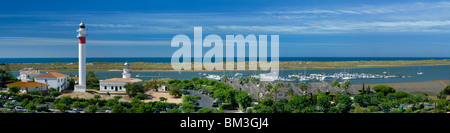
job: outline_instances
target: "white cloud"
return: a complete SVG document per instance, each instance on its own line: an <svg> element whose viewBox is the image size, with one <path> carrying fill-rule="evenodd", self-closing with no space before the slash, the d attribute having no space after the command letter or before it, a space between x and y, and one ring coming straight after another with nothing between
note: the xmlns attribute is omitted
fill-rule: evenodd
<svg viewBox="0 0 450 133"><path fill-rule="evenodd" d="M51 38L29 37L0 37L0 45L12 45L16 46L20 45L24 46L37 45L45 46L52 45L78 45L78 40L76 39L71 39ZM151 46L166 45L170 45L170 40L165 40L139 41L117 40L91 40L87 39L87 45L102 46L100 45L121 46L138 45L143 46L147 46L145 45Z"/></svg>
<svg viewBox="0 0 450 133"><path fill-rule="evenodd" d="M381 21L377 22L356 22L334 21L327 21L315 23L307 24L299 26L284 25L278 26L241 26L237 25L229 26L216 26L214 27L220 30L245 31L254 32L276 33L305 34L319 34L342 33L348 33L371 32L408 32L444 32L446 33L450 32L450 20L445 21L403 21L385 22ZM447 28L441 28L445 26Z"/></svg>

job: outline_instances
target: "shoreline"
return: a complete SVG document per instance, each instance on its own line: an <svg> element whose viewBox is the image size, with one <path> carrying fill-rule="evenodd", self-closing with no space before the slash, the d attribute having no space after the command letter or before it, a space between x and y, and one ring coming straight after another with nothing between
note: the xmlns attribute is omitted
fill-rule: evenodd
<svg viewBox="0 0 450 133"><path fill-rule="evenodd" d="M450 59L445 59L441 60L412 60L384 61L331 61L327 62L319 61L279 61L279 70L318 70L325 69L323 70L338 69L347 69L370 68L379 68L400 67L423 66L431 66L450 65ZM35 70L48 71L61 71L74 72L78 71L78 63L9 63L7 64L0 64L0 69L4 69L8 68L12 71L19 71L25 68L34 68ZM130 65L130 69L136 72L175 72L178 70L173 70L171 63L163 63L141 62L131 62ZM105 62L91 62L86 65L88 71L103 72L109 72L122 71L123 63ZM261 70L248 70L248 64L253 62L246 62L246 70L211 70L216 72L223 71L263 71ZM203 70L182 70L182 72L197 72L210 71L205 69ZM203 66L213 65L210 63L203 63ZM235 67L237 64L235 61Z"/></svg>

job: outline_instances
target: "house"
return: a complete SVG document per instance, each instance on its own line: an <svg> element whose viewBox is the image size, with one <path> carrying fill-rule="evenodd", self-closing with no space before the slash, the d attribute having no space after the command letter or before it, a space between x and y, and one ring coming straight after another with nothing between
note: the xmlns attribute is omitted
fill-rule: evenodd
<svg viewBox="0 0 450 133"><path fill-rule="evenodd" d="M47 73L33 77L35 78L35 82L43 83L44 84L48 84L49 86L49 88L54 88L59 91L61 92L61 91L66 89L68 88L70 83L69 82L69 75L64 74L56 72L47 72Z"/></svg>
<svg viewBox="0 0 450 133"><path fill-rule="evenodd" d="M125 84L128 83L138 83L143 81L143 80L136 78L131 78L131 72L128 63L125 63L122 75L122 78L114 78L102 80L100 82L100 91L126 91L126 88L124 88Z"/></svg>
<svg viewBox="0 0 450 133"><path fill-rule="evenodd" d="M161 85L158 89L158 91L164 92L168 91L168 89L167 85Z"/></svg>
<svg viewBox="0 0 450 133"><path fill-rule="evenodd" d="M18 77L16 77L22 81L26 82L28 81L32 81L32 78L41 74L39 70L33 70L33 68L25 68L22 70L20 70L20 76Z"/></svg>
<svg viewBox="0 0 450 133"><path fill-rule="evenodd" d="M43 92L48 92L48 87L49 85L37 82L24 82L20 81L18 82L7 84L5 85L9 88L6 89L8 89L12 86L16 86L20 87L19 94L26 94L30 91L34 91L37 90Z"/></svg>
<svg viewBox="0 0 450 133"><path fill-rule="evenodd" d="M107 79L100 81L100 91L126 91L126 88L124 88L125 84L128 83L135 83L142 82L142 80L141 79L133 78L114 78L110 79Z"/></svg>

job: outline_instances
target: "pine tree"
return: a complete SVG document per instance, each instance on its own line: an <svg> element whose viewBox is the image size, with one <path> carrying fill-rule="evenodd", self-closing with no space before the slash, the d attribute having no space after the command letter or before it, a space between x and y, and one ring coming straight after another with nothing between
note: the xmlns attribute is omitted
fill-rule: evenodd
<svg viewBox="0 0 450 133"><path fill-rule="evenodd" d="M366 94L365 89L365 85L363 81L362 87L362 91L359 93L363 94Z"/></svg>

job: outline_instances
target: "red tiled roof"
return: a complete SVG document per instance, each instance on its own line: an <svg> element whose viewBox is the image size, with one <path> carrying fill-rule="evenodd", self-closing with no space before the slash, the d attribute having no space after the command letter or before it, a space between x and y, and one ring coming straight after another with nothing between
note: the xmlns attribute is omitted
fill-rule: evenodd
<svg viewBox="0 0 450 133"><path fill-rule="evenodd" d="M56 72L50 72L40 75L34 77L44 77L49 78L62 77L66 77L70 75L68 75Z"/></svg>
<svg viewBox="0 0 450 133"><path fill-rule="evenodd" d="M12 86L27 87L34 87L45 86L49 86L49 85L37 82L22 82L21 81L17 82L8 84L5 85L8 86Z"/></svg>

